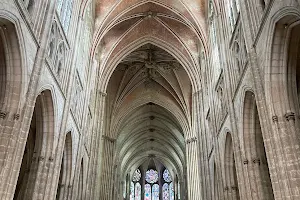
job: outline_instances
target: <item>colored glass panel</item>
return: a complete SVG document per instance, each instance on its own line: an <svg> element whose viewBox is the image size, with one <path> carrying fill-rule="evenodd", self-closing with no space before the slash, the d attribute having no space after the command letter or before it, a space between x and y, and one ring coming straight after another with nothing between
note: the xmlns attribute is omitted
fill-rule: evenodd
<svg viewBox="0 0 300 200"><path fill-rule="evenodd" d="M135 200L141 200L141 187L140 183L136 183L135 188Z"/></svg>
<svg viewBox="0 0 300 200"><path fill-rule="evenodd" d="M134 184L135 183L131 182L130 189L130 200L134 200Z"/></svg>
<svg viewBox="0 0 300 200"><path fill-rule="evenodd" d="M146 177L145 177L147 182L150 183L156 183L158 180L158 172L152 169L148 170L146 173Z"/></svg>
<svg viewBox="0 0 300 200"><path fill-rule="evenodd" d="M146 184L145 187L145 196L144 200L151 200L151 185L150 184Z"/></svg>
<svg viewBox="0 0 300 200"><path fill-rule="evenodd" d="M173 183L172 181L169 185L170 198L168 199L173 200L174 200L174 188Z"/></svg>
<svg viewBox="0 0 300 200"><path fill-rule="evenodd" d="M159 200L159 185L158 184L154 184L152 187L152 200Z"/></svg>
<svg viewBox="0 0 300 200"><path fill-rule="evenodd" d="M162 190L163 192L163 200L169 200L169 184L165 183L163 186Z"/></svg>

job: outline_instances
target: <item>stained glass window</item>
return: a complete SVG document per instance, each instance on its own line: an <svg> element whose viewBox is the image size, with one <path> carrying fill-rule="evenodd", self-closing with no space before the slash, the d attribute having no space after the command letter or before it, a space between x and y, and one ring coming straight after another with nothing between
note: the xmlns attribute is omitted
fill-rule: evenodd
<svg viewBox="0 0 300 200"><path fill-rule="evenodd" d="M162 188L163 196L163 200L169 200L169 185L166 183L165 183Z"/></svg>
<svg viewBox="0 0 300 200"><path fill-rule="evenodd" d="M147 182L150 183L156 183L158 180L158 172L152 169L148 170L146 173L146 177L145 177Z"/></svg>
<svg viewBox="0 0 300 200"><path fill-rule="evenodd" d="M57 11L60 17L60 20L63 27L65 31L67 31L69 27L70 23L71 16L73 8L73 0L57 0Z"/></svg>
<svg viewBox="0 0 300 200"><path fill-rule="evenodd" d="M141 177L141 173L139 169L138 169L134 172L133 177L133 181L135 182L139 181Z"/></svg>
<svg viewBox="0 0 300 200"><path fill-rule="evenodd" d="M158 184L154 184L152 187L152 200L159 200L159 185Z"/></svg>
<svg viewBox="0 0 300 200"><path fill-rule="evenodd" d="M146 184L145 187L145 196L144 200L151 200L151 185L150 184Z"/></svg>
<svg viewBox="0 0 300 200"><path fill-rule="evenodd" d="M177 189L178 187L177 191L178 189L178 199L180 199L180 193L181 195L180 191L181 187L180 189L180 183L178 181Z"/></svg>
<svg viewBox="0 0 300 200"><path fill-rule="evenodd" d="M62 4L63 0L57 0L57 11L59 15L62 7Z"/></svg>
<svg viewBox="0 0 300 200"><path fill-rule="evenodd" d="M171 182L172 180L171 176L169 172L169 170L165 169L164 173L163 174L163 178L165 182Z"/></svg>
<svg viewBox="0 0 300 200"><path fill-rule="evenodd" d="M141 187L140 183L136 183L135 188L135 200L141 200Z"/></svg>
<svg viewBox="0 0 300 200"><path fill-rule="evenodd" d="M134 184L135 183L131 182L130 189L130 200L134 200Z"/></svg>
<svg viewBox="0 0 300 200"><path fill-rule="evenodd" d="M170 200L174 200L174 187L172 181L169 185L170 199Z"/></svg>

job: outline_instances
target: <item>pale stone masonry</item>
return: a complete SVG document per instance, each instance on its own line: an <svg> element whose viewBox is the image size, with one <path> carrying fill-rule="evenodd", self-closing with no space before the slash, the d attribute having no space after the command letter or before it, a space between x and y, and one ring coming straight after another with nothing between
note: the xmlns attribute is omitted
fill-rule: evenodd
<svg viewBox="0 0 300 200"><path fill-rule="evenodd" d="M300 0L118 0L0 0L0 200L150 200L283 200L300 200L300 10Z"/></svg>

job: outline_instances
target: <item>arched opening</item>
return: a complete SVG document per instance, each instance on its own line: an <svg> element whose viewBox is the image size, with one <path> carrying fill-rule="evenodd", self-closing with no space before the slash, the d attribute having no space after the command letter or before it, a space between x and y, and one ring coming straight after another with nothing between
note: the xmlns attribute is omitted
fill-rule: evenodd
<svg viewBox="0 0 300 200"><path fill-rule="evenodd" d="M12 128L13 124L10 119L19 120L20 114L20 97L22 90L22 66L23 62L21 58L20 46L16 28L14 24L6 19L0 18L0 120L1 118L0 124L2 128L0 136L0 170L3 166L4 162L12 159L6 159L10 151L7 151L9 143L8 138L12 136L11 132L15 129Z"/></svg>
<svg viewBox="0 0 300 200"><path fill-rule="evenodd" d="M68 132L65 139L65 143L64 147L62 160L61 164L59 180L57 190L56 198L57 200L61 200L69 198L69 192L71 191L72 187L71 182L72 162L72 139L71 132Z"/></svg>
<svg viewBox="0 0 300 200"><path fill-rule="evenodd" d="M265 199L270 200L274 199L274 196L272 186L267 159L261 127L256 104L255 100L255 96L251 91L247 91L245 95L244 108L244 143L245 147L244 148L248 166L249 178L256 181L251 183L251 188L253 192L253 196L255 196L259 199Z"/></svg>
<svg viewBox="0 0 300 200"><path fill-rule="evenodd" d="M53 140L54 114L51 92L47 90L41 93L37 98L26 143L19 175L15 192L14 196L14 200L19 200L24 199L25 196L28 200L32 198L37 189L39 193L43 193L43 189L45 189L45 183L40 181L41 176L44 176L46 172L40 173L38 168L42 168L46 160L47 161L51 161L54 159L51 157ZM37 182L40 185L37 188Z"/></svg>
<svg viewBox="0 0 300 200"><path fill-rule="evenodd" d="M224 160L225 164L224 169L225 167L225 194L227 197L227 199L239 200L240 198L239 194L239 190L237 178L236 165L235 161L234 152L231 134L229 133L228 132L226 136L225 149L225 156Z"/></svg>
<svg viewBox="0 0 300 200"><path fill-rule="evenodd" d="M300 30L300 25L296 25L295 27L292 27L290 35L288 35L288 40L287 61L287 82L288 96L291 110L296 113L300 112L300 36L299 38ZM285 24L286 28L288 28L289 24Z"/></svg>

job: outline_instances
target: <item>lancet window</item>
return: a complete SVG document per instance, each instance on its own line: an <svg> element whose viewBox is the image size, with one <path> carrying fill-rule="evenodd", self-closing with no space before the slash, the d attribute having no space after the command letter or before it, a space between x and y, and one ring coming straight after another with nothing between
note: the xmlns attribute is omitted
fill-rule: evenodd
<svg viewBox="0 0 300 200"><path fill-rule="evenodd" d="M227 3L227 11L230 24L231 28L231 31L233 31L237 20L240 12L240 8L239 4L237 0L228 0Z"/></svg>
<svg viewBox="0 0 300 200"><path fill-rule="evenodd" d="M141 180L141 171L138 169L134 172L130 188L130 200L141 200L142 190L141 191L142 187L140 182Z"/></svg>
<svg viewBox="0 0 300 200"><path fill-rule="evenodd" d="M67 31L68 31L69 26L73 8L73 0L57 0L57 12L60 18L60 21L64 30Z"/></svg>

